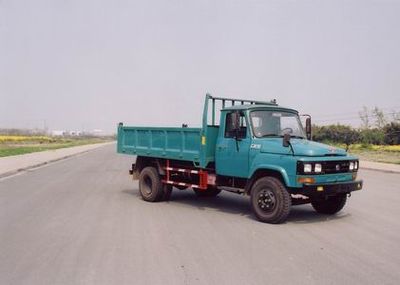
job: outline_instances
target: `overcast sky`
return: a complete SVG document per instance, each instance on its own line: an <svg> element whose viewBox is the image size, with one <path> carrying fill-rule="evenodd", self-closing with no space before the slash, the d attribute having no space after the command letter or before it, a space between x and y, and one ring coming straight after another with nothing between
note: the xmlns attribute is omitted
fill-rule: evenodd
<svg viewBox="0 0 400 285"><path fill-rule="evenodd" d="M364 105L368 107L378 106L387 113L400 110L400 1L282 1L252 0L212 1L167 1L39 0L0 0L0 127L42 127L46 123L50 129L101 129L112 132L119 121L134 125L177 126L184 122L192 126L200 126L203 100L206 91L216 96L236 97L263 100L276 98L279 104L295 108L301 112L312 114L315 122L328 123L357 123L358 112Z"/></svg>

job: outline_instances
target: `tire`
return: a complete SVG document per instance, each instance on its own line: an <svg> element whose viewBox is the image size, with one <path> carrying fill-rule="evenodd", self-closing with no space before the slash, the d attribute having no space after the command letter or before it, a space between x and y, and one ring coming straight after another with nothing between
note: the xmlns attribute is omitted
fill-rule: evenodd
<svg viewBox="0 0 400 285"><path fill-rule="evenodd" d="M283 184L279 179L272 177L264 177L257 180L254 184L251 190L251 203L252 209L254 213L258 220L262 222L274 224L283 223L287 218L290 212L291 204L291 197L287 190Z"/></svg>
<svg viewBox="0 0 400 285"><path fill-rule="evenodd" d="M193 189L195 193L198 197L214 197L218 195L221 191L220 189L214 188L209 188L205 190L197 189Z"/></svg>
<svg viewBox="0 0 400 285"><path fill-rule="evenodd" d="M144 200L150 202L156 202L162 200L164 194L163 187L160 177L156 168L152 167L146 167L140 172L139 179L139 187L140 193L143 199Z"/></svg>
<svg viewBox="0 0 400 285"><path fill-rule="evenodd" d="M328 197L324 200L312 200L311 203L316 212L323 214L333 215L342 210L346 203L347 199L347 195L346 193L344 194L339 194L335 196L332 196Z"/></svg>

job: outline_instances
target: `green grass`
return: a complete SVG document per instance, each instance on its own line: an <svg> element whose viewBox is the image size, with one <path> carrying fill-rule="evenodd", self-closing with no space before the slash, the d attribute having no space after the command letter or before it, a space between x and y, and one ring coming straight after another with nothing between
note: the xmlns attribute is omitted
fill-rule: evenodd
<svg viewBox="0 0 400 285"><path fill-rule="evenodd" d="M379 162L385 163L400 164L400 152L377 151L375 150L358 150L356 151L350 151L351 154L353 154L358 157L362 160L370 161Z"/></svg>
<svg viewBox="0 0 400 285"><path fill-rule="evenodd" d="M108 138L70 138L66 139L62 138L57 138L50 141L45 142L41 141L39 142L30 140L24 141L18 141L17 143L9 142L0 143L0 157L12 156L24 154L49 150L52 150L90 144L101 143L112 140Z"/></svg>
<svg viewBox="0 0 400 285"><path fill-rule="evenodd" d="M358 157L362 160L378 162L396 164L400 164L400 145L389 146L387 145L378 145L358 144L354 144L349 146L349 153L354 155ZM334 145L345 149L347 147L343 144L333 144ZM331 144L333 143L327 143Z"/></svg>

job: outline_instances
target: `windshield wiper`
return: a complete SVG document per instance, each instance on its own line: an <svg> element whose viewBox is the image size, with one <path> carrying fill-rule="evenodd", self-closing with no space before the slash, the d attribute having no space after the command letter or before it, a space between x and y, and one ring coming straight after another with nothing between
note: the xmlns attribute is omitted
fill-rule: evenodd
<svg viewBox="0 0 400 285"><path fill-rule="evenodd" d="M270 134L265 134L258 137L264 138L262 137L283 137L283 135L273 134L275 133L268 133ZM293 135L289 136L292 138L305 139L303 136Z"/></svg>
<svg viewBox="0 0 400 285"><path fill-rule="evenodd" d="M277 134L269 133L271 134L266 134L259 136L262 137L284 137Z"/></svg>

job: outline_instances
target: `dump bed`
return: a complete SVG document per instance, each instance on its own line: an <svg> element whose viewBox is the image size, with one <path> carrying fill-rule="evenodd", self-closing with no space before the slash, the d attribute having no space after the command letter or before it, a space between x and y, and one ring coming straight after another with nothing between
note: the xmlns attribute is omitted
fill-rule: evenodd
<svg viewBox="0 0 400 285"><path fill-rule="evenodd" d="M215 145L219 127L207 126L204 132L202 128L172 128L150 127L139 127L123 126L121 123L118 128L118 138L117 151L121 153L159 158L190 161L200 168L205 168L209 162L213 162L215 155Z"/></svg>

